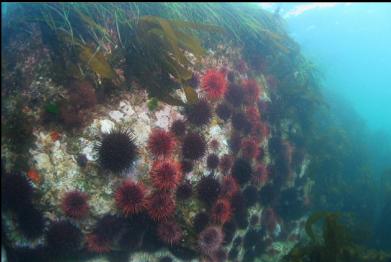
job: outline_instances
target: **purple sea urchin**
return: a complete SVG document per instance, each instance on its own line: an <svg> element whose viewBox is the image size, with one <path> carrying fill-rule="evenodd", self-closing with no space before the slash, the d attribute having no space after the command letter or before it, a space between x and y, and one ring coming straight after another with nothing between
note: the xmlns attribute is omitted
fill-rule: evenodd
<svg viewBox="0 0 391 262"><path fill-rule="evenodd" d="M59 253L62 254L66 254L66 253L78 250L81 246L82 239L83 237L82 233L79 228L74 225L68 221L60 221L58 222L54 222L49 228L46 234L46 239L49 250L55 254Z"/></svg>
<svg viewBox="0 0 391 262"><path fill-rule="evenodd" d="M243 104L244 100L244 94L242 89L239 85L232 83L230 84L229 84L225 97L226 101L228 102L235 107L238 107Z"/></svg>
<svg viewBox="0 0 391 262"><path fill-rule="evenodd" d="M188 121L193 124L197 126L203 126L208 125L210 121L212 116L211 108L209 104L206 100L200 99L202 100L200 100L194 104L190 105L185 108L185 114Z"/></svg>
<svg viewBox="0 0 391 262"><path fill-rule="evenodd" d="M243 129L247 123L248 120L247 119L244 113L240 112L236 113L232 116L232 125L234 129L239 130L239 131Z"/></svg>
<svg viewBox="0 0 391 262"><path fill-rule="evenodd" d="M225 223L224 223L223 227L224 239L224 245L226 245L232 242L232 240L235 235L236 230L237 228L235 223L233 222L235 221L229 221Z"/></svg>
<svg viewBox="0 0 391 262"><path fill-rule="evenodd" d="M202 178L201 179L197 185L197 193L198 199L209 205L213 204L219 195L220 191L220 186L219 182L213 177L211 176L207 176Z"/></svg>
<svg viewBox="0 0 391 262"><path fill-rule="evenodd" d="M219 163L219 159L217 155L215 154L210 154L207 158L207 167L210 169L215 169L217 168Z"/></svg>
<svg viewBox="0 0 391 262"><path fill-rule="evenodd" d="M229 119L231 117L232 111L231 107L229 106L225 103L220 103L216 108L216 113L219 118L225 121Z"/></svg>
<svg viewBox="0 0 391 262"><path fill-rule="evenodd" d="M200 250L203 254L212 254L212 253L220 248L222 244L224 236L222 231L220 227L214 226L209 226L200 233L198 239L198 246Z"/></svg>
<svg viewBox="0 0 391 262"><path fill-rule="evenodd" d="M250 164L247 160L240 158L235 161L231 171L232 172L232 176L236 178L237 182L241 185L245 184L246 183L250 180L252 173L252 168Z"/></svg>
<svg viewBox="0 0 391 262"><path fill-rule="evenodd" d="M184 121L182 120L175 120L172 124L170 130L170 131L178 137L180 137L184 135L186 131L186 126Z"/></svg>
<svg viewBox="0 0 391 262"><path fill-rule="evenodd" d="M3 179L1 184L2 190L2 202L5 208L10 210L17 211L24 209L24 207L29 206L31 203L33 195L33 190L32 186L25 176L19 173L13 173L9 174L3 174Z"/></svg>
<svg viewBox="0 0 391 262"><path fill-rule="evenodd" d="M256 187L252 185L248 185L243 191L243 195L245 202L246 206L250 207L256 204L258 197L258 191Z"/></svg>
<svg viewBox="0 0 391 262"><path fill-rule="evenodd" d="M133 162L136 158L137 153L137 149L133 141L131 134L127 131L117 129L113 129L108 133L103 135L103 139L97 147L98 151L98 160L102 168L109 170L115 173L119 173L125 170L131 166Z"/></svg>
<svg viewBox="0 0 391 262"><path fill-rule="evenodd" d="M161 223L161 224L158 225L157 229L157 233L160 239L164 242L171 245L176 244L182 239L182 230L178 224L172 220Z"/></svg>
<svg viewBox="0 0 391 262"><path fill-rule="evenodd" d="M186 200L190 198L191 198L193 189L192 188L191 184L189 182L185 182L177 187L176 194L176 198L180 200Z"/></svg>
<svg viewBox="0 0 391 262"><path fill-rule="evenodd" d="M209 220L209 215L205 212L201 212L197 214L196 214L194 218L193 219L193 226L196 232L198 233L202 231L208 225L210 218Z"/></svg>
<svg viewBox="0 0 391 262"><path fill-rule="evenodd" d="M191 161L187 160L182 160L180 164L181 166L181 171L185 174L190 173L193 169L193 163Z"/></svg>
<svg viewBox="0 0 391 262"><path fill-rule="evenodd" d="M200 135L196 133L190 133L185 136L182 147L182 152L183 156L185 159L196 160L204 156L206 149L206 143L203 137Z"/></svg>
<svg viewBox="0 0 391 262"><path fill-rule="evenodd" d="M22 210L18 211L17 215L17 219L19 226L20 231L29 239L34 239L38 237L43 233L44 225L44 218L41 212L35 208L31 205L31 206L23 208Z"/></svg>

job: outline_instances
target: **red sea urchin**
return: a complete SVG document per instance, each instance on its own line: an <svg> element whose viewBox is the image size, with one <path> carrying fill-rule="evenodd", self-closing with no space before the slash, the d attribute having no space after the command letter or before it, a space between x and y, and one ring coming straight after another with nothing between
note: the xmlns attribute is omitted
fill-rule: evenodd
<svg viewBox="0 0 391 262"><path fill-rule="evenodd" d="M182 239L182 230L178 224L175 221L171 220L162 223L158 225L157 230L158 237L164 242L171 245L176 244Z"/></svg>
<svg viewBox="0 0 391 262"><path fill-rule="evenodd" d="M255 184L260 185L265 185L267 182L269 178L269 177L266 166L262 163L258 164L255 170L254 180Z"/></svg>
<svg viewBox="0 0 391 262"><path fill-rule="evenodd" d="M226 154L222 156L219 162L219 167L222 173L224 174L228 173L231 167L232 167L233 161L233 157L230 155L228 154Z"/></svg>
<svg viewBox="0 0 391 262"><path fill-rule="evenodd" d="M214 100L221 98L225 93L227 88L227 81L226 81L224 73L214 70L208 70L206 74L203 76L202 80L201 85L204 91L206 91L209 99Z"/></svg>
<svg viewBox="0 0 391 262"><path fill-rule="evenodd" d="M243 85L244 95L244 99L246 104L253 104L259 99L260 87L256 81L252 79L248 79L244 81Z"/></svg>
<svg viewBox="0 0 391 262"><path fill-rule="evenodd" d="M209 148L213 151L215 152L218 151L218 150L220 146L220 144L218 140L216 139L212 139L209 143Z"/></svg>
<svg viewBox="0 0 391 262"><path fill-rule="evenodd" d="M96 253L106 253L111 251L111 246L110 242L96 234L93 234L93 233L86 236L86 247L88 251Z"/></svg>
<svg viewBox="0 0 391 262"><path fill-rule="evenodd" d="M111 251L112 247L113 241L118 238L121 234L125 224L125 220L123 218L108 214L107 214L97 220L93 228L93 231L87 235L86 240L86 246L87 250L98 253L103 253Z"/></svg>
<svg viewBox="0 0 391 262"><path fill-rule="evenodd" d="M259 151L257 143L255 139L251 138L247 138L242 141L241 146L242 156L247 159L257 158Z"/></svg>
<svg viewBox="0 0 391 262"><path fill-rule="evenodd" d="M139 213L141 211L145 208L145 186L141 183L136 183L130 180L128 180L123 182L121 186L116 190L115 195L115 201L117 206L126 216Z"/></svg>
<svg viewBox="0 0 391 262"><path fill-rule="evenodd" d="M200 250L203 254L212 254L212 253L220 248L222 244L224 238L223 233L220 227L214 226L209 226L200 233L198 239L198 246Z"/></svg>
<svg viewBox="0 0 391 262"><path fill-rule="evenodd" d="M239 186L235 178L231 176L224 176L223 179L221 187L221 195L224 197L230 198L231 197L237 193L239 189Z"/></svg>
<svg viewBox="0 0 391 262"><path fill-rule="evenodd" d="M182 152L183 156L185 159L196 160L200 158L205 154L206 148L206 143L203 137L200 135L196 133L190 133L185 136L182 147Z"/></svg>
<svg viewBox="0 0 391 262"><path fill-rule="evenodd" d="M217 200L216 202L212 208L211 213L211 217L213 222L219 224L223 224L228 221L231 217L232 215L230 202L227 200L222 198L222 199Z"/></svg>
<svg viewBox="0 0 391 262"><path fill-rule="evenodd" d="M260 121L260 112L259 112L257 107L253 106L246 108L246 115L249 120L253 123L256 123Z"/></svg>
<svg viewBox="0 0 391 262"><path fill-rule="evenodd" d="M137 150L130 132L124 130L114 129L108 133L103 135L103 139L97 147L98 153L98 160L101 166L105 169L107 169L115 173L119 173L125 170L130 167L135 159L137 154Z"/></svg>
<svg viewBox="0 0 391 262"><path fill-rule="evenodd" d="M174 212L176 207L175 202L169 192L154 191L148 198L147 201L147 210L149 215L153 220L157 221L161 221L165 220L171 216Z"/></svg>
<svg viewBox="0 0 391 262"><path fill-rule="evenodd" d="M170 160L164 160L162 161L156 161L153 165L152 169L150 172L150 174L154 187L160 190L170 190L175 189L180 182L181 178L180 166L177 162Z"/></svg>
<svg viewBox="0 0 391 262"><path fill-rule="evenodd" d="M88 198L88 196L86 193L75 190L75 191L68 192L65 194L61 204L61 207L63 211L67 216L72 218L79 219L84 218L87 214L89 210L89 206L87 202Z"/></svg>
<svg viewBox="0 0 391 262"><path fill-rule="evenodd" d="M172 134L168 132L161 129L154 129L149 137L148 144L148 150L156 157L163 156L167 156L171 154L175 147L175 141Z"/></svg>

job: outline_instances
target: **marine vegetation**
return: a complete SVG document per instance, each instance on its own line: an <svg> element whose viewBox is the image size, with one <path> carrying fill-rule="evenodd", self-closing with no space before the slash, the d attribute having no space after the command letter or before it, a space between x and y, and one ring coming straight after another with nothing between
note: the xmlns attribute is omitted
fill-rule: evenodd
<svg viewBox="0 0 391 262"><path fill-rule="evenodd" d="M341 215L337 213L323 212L318 212L311 215L307 220L305 230L311 241L306 245L298 245L292 249L290 253L286 257L284 261L299 262L308 260L317 262L336 261L380 261L389 261L390 254L374 250L370 250L364 247L355 244L353 236L354 232L345 225L341 223ZM314 224L320 220L324 220L322 232L322 236L317 236L314 231Z"/></svg>

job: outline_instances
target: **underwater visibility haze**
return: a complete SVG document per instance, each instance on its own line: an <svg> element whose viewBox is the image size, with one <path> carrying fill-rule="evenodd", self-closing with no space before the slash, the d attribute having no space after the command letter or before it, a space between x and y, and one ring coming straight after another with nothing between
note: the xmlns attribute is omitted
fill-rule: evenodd
<svg viewBox="0 0 391 262"><path fill-rule="evenodd" d="M317 262L391 262L391 77L391 4L297 3L2 3L1 150L2 261L168 262L172 261Z"/></svg>

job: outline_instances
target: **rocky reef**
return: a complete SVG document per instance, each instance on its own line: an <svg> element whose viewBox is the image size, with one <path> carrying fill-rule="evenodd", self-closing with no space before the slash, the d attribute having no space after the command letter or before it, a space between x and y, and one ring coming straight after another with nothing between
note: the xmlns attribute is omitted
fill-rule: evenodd
<svg viewBox="0 0 391 262"><path fill-rule="evenodd" d="M14 4L9 7L7 21L2 26L7 33L2 50L2 144L2 232L8 261L159 261L277 261L286 255L302 236L306 213L311 203L310 197L312 182L306 171L312 157L305 150L313 109L321 103L315 77L308 62L302 57L297 46L284 31L281 18L251 5L219 4L107 4ZM193 11L186 20L186 7Z"/></svg>

